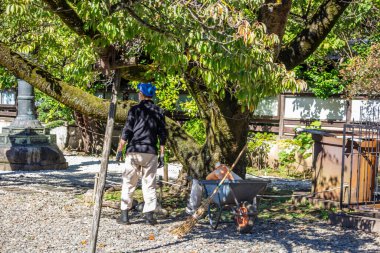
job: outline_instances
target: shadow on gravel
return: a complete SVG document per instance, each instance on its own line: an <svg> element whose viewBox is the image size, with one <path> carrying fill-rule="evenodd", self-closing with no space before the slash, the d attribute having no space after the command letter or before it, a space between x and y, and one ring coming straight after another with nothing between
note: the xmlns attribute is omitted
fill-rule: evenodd
<svg viewBox="0 0 380 253"><path fill-rule="evenodd" d="M203 245L213 245L212 252L216 251L231 250L231 246L238 252L244 250L251 250L254 252L275 252L279 251L294 252L308 252L309 250L333 252L359 252L365 249L365 245L371 245L373 249L377 243L372 235L366 235L357 231L349 230L345 230L323 223L311 224L299 222L295 223L284 221L260 221L255 226L252 234L239 234L233 225L222 225L220 229L214 230L205 225L200 225L195 228L192 233L185 237L174 242L170 241L159 246L146 247L127 252L148 252L158 250L165 251L165 248L175 245L180 249L185 250L184 246L189 244L185 242L194 241L195 246L200 240L204 240ZM364 250L367 252L376 252L373 250Z"/></svg>
<svg viewBox="0 0 380 253"><path fill-rule="evenodd" d="M366 235L359 231L350 230L346 230L327 224L319 223L315 224L311 223L303 223L293 224L290 222L281 221L265 231L264 235L267 235L263 238L268 238L268 236L272 236L271 242L281 244L288 252L292 252L295 246L304 246L308 248L320 251L336 252L340 252L344 251L349 252L357 252L361 250L363 245L375 245L377 242L373 239L373 235ZM257 236L262 238L258 231L256 231Z"/></svg>
<svg viewBox="0 0 380 253"><path fill-rule="evenodd" d="M177 242L172 242L155 246L154 247L146 248L135 250L129 250L126 252L132 252L130 253L137 252L158 252L154 250L159 250L159 252L163 252L164 247L169 247L173 245L179 246L180 243L184 243L185 242L190 241L190 238L184 238L186 239L181 239L181 241L180 242L176 241ZM183 252L183 249L178 249L178 252Z"/></svg>
<svg viewBox="0 0 380 253"><path fill-rule="evenodd" d="M240 245L245 242L248 250L258 243L265 243L270 248L260 248L264 251L278 250L280 249L292 252L303 250L307 252L311 249L318 251L337 252L359 252L366 248L365 245L371 245L373 250L375 245L379 251L380 244L375 240L373 235L367 235L362 232L351 230L345 230L328 224L320 223L315 224L311 223L280 221L259 221L255 226L251 234L239 234L233 225L223 225L215 231L205 225L197 227L192 233L185 237L188 240L194 240L205 239L222 246L231 246L240 240ZM178 246L185 241L177 241ZM366 252L377 252L369 250ZM152 250L155 248L151 248L146 250ZM270 245L274 245L272 249Z"/></svg>
<svg viewBox="0 0 380 253"><path fill-rule="evenodd" d="M16 171L4 172L0 174L0 186L21 186L40 185L53 190L57 187L83 189L92 189L94 186L94 181L95 173L93 172L85 173L87 172L82 172L87 166L98 165L100 166L100 161L88 161L70 165L67 170L52 170L30 171ZM107 183L115 184L116 183L121 183L121 173L107 173Z"/></svg>
<svg viewBox="0 0 380 253"><path fill-rule="evenodd" d="M26 186L35 185L44 186L48 188L50 187L55 188L53 187L74 188L81 188L86 189L93 188L94 182L94 178L93 174L81 174L76 177L72 177L68 178L64 175L48 175L41 177L26 176L22 175L15 177L6 177L0 176L0 186ZM88 179L92 177L92 180Z"/></svg>
<svg viewBox="0 0 380 253"><path fill-rule="evenodd" d="M70 171L74 171L74 172L78 170L82 167L84 167L98 164L99 165L101 164L100 160L98 161L87 161L76 164L74 164L70 165L68 170ZM109 164L111 163L110 161Z"/></svg>

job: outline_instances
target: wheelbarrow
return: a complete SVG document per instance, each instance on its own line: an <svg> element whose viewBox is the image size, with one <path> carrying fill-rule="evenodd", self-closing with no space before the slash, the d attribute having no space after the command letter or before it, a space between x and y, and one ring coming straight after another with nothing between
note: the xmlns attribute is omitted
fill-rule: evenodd
<svg viewBox="0 0 380 253"><path fill-rule="evenodd" d="M232 215L237 231L241 233L248 233L252 231L255 220L258 214L258 204L257 195L263 192L266 188L270 180L260 179L250 179L248 180L240 180L226 181L222 184L217 193L213 198L208 208L208 213L207 213L210 225L214 229L216 229L221 221L222 211L229 211ZM209 197L217 186L220 181L218 180L202 180L198 182L203 186L205 197Z"/></svg>

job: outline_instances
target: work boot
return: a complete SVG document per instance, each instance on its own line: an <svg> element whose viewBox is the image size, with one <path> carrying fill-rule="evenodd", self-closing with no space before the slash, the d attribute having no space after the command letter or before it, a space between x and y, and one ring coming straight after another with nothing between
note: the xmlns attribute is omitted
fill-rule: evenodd
<svg viewBox="0 0 380 253"><path fill-rule="evenodd" d="M146 224L152 225L156 225L157 223L157 221L154 216L154 212L149 212L145 213L145 219Z"/></svg>
<svg viewBox="0 0 380 253"><path fill-rule="evenodd" d="M117 223L121 224L128 225L130 224L129 219L129 217L128 210L121 210L121 214L119 218L117 219Z"/></svg>

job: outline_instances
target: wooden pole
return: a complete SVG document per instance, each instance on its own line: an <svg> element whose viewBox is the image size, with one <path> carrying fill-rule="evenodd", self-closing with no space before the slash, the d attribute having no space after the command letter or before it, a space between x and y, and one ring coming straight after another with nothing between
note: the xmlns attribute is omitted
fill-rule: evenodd
<svg viewBox="0 0 380 253"><path fill-rule="evenodd" d="M169 181L168 170L168 164L166 163L164 164L163 173L163 178L165 182L168 182Z"/></svg>
<svg viewBox="0 0 380 253"><path fill-rule="evenodd" d="M281 138L284 134L284 123L285 101L285 97L282 93L280 96L279 111L279 137Z"/></svg>
<svg viewBox="0 0 380 253"><path fill-rule="evenodd" d="M102 202L107 173L109 154L110 154L112 138L114 126L114 120L116 111L117 97L117 91L120 85L120 70L115 70L114 79L112 83L112 93L110 106L108 115L104 141L103 148L101 164L97 187L96 192L94 209L90 241L90 245L89 252L94 253L96 252L96 248L98 232L101 212Z"/></svg>
<svg viewBox="0 0 380 253"><path fill-rule="evenodd" d="M352 99L350 99L346 101L346 123L349 124L351 123L352 111Z"/></svg>
<svg viewBox="0 0 380 253"><path fill-rule="evenodd" d="M98 187L97 187L98 185L99 173L96 173L94 179L94 184L93 195L92 202L95 203L96 193L96 191Z"/></svg>

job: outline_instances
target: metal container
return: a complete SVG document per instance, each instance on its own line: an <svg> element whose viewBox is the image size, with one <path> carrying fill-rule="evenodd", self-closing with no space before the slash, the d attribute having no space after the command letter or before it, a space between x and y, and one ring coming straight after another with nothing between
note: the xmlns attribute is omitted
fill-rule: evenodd
<svg viewBox="0 0 380 253"><path fill-rule="evenodd" d="M379 142L375 140L348 138L339 138L320 135L322 134L313 134L314 145L313 156L313 186L312 191L317 198L334 201L340 201L342 196L342 204L363 203L373 201L374 188L377 166L377 157Z"/></svg>

